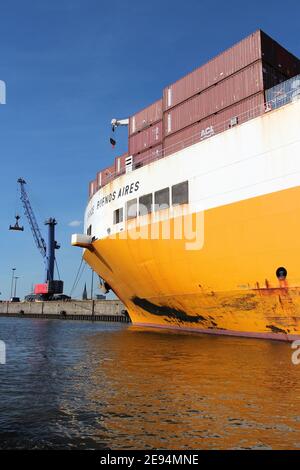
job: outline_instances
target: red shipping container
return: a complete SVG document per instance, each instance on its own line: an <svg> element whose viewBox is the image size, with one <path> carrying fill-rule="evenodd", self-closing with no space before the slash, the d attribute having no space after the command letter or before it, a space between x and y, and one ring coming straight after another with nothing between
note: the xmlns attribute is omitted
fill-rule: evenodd
<svg viewBox="0 0 300 470"><path fill-rule="evenodd" d="M44 283L40 284L36 284L34 287L34 294L47 294L48 292L48 285L47 283Z"/></svg>
<svg viewBox="0 0 300 470"><path fill-rule="evenodd" d="M125 171L125 160L129 153L125 153L120 156L116 157L115 160L114 165L111 166L103 170L98 172L97 175L96 182L97 180L97 189L104 186L105 185L113 179L119 175L123 174Z"/></svg>
<svg viewBox="0 0 300 470"><path fill-rule="evenodd" d="M163 148L162 144L160 144L156 146L146 150L145 151L135 155L133 155L133 162L134 168L138 168L162 157L162 148Z"/></svg>
<svg viewBox="0 0 300 470"><path fill-rule="evenodd" d="M263 32L258 30L230 48L218 55L207 63L165 88L163 94L163 109L166 110L188 99L192 96L214 85L246 67L258 60L262 59L275 69L280 71L287 79L300 73L300 60Z"/></svg>
<svg viewBox="0 0 300 470"><path fill-rule="evenodd" d="M162 119L162 99L160 99L132 116L129 120L129 136L153 124Z"/></svg>
<svg viewBox="0 0 300 470"><path fill-rule="evenodd" d="M102 173L101 178L102 186L106 185L108 183L114 179L115 175L115 164L114 164L109 167L108 167L100 172Z"/></svg>
<svg viewBox="0 0 300 470"><path fill-rule="evenodd" d="M164 114L164 130L165 136L169 135L207 117L240 101L259 92L264 90L263 66L261 61L258 61L213 87L208 89L171 109Z"/></svg>
<svg viewBox="0 0 300 470"><path fill-rule="evenodd" d="M150 147L154 146L162 142L162 129L163 131L162 121L161 121L156 124L149 127L129 137L129 143L128 141L129 149L129 154L133 155L137 153L145 150Z"/></svg>
<svg viewBox="0 0 300 470"><path fill-rule="evenodd" d="M125 160L128 155L127 151L126 153L122 154L122 155L115 158L115 171L116 175L120 174L120 175L124 173L125 171Z"/></svg>
<svg viewBox="0 0 300 470"><path fill-rule="evenodd" d="M164 139L164 155L169 155L201 141L216 134L224 131L238 124L240 124L260 115L265 112L265 101L264 92L261 92L244 100L203 120L169 136Z"/></svg>
<svg viewBox="0 0 300 470"><path fill-rule="evenodd" d="M268 63L263 63L263 76L264 88L265 90L271 88L280 83L284 81L286 81L286 77L280 72L267 64Z"/></svg>
<svg viewBox="0 0 300 470"><path fill-rule="evenodd" d="M97 180L94 180L89 183L89 197L92 197L95 193L97 190Z"/></svg>
<svg viewBox="0 0 300 470"><path fill-rule="evenodd" d="M97 172L96 183L97 181L96 185L97 183L97 189L98 189L103 185L102 181L102 177L103 171L104 170Z"/></svg>
<svg viewBox="0 0 300 470"><path fill-rule="evenodd" d="M295 56L289 52L282 46L264 32L260 30L261 38L261 54L264 62L265 62L281 72L285 77L285 79L294 77L300 73L300 60Z"/></svg>

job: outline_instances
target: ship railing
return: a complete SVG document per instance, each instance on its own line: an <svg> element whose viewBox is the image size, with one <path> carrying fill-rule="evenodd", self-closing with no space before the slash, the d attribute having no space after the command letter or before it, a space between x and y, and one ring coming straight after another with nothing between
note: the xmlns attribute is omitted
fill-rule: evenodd
<svg viewBox="0 0 300 470"><path fill-rule="evenodd" d="M241 124L260 116L300 98L300 81L299 83L299 88L286 91L277 95L271 99L257 106L237 115L235 115L221 123L209 126L205 129L196 132L187 138L159 150L155 151L155 149L151 155L151 147L149 150L150 155L144 158L139 155L138 161L135 165L133 156L132 172L136 169L147 165L153 162L173 154L186 148L194 144L201 142L221 133L238 126ZM120 171L114 171L106 175L105 179L105 183L102 187L119 177L125 174L127 170L123 169ZM101 187L97 186L94 191L93 194Z"/></svg>

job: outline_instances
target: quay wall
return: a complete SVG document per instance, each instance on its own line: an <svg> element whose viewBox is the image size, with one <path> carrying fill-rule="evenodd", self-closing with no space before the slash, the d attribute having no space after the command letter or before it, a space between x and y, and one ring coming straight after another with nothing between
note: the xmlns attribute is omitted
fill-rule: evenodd
<svg viewBox="0 0 300 470"><path fill-rule="evenodd" d="M14 316L26 318L56 318L78 320L111 321L128 323L130 321L126 312L125 307L121 301L117 300L72 300L70 301L54 301L32 302L14 302L4 301L0 302L0 317L4 317Z"/></svg>

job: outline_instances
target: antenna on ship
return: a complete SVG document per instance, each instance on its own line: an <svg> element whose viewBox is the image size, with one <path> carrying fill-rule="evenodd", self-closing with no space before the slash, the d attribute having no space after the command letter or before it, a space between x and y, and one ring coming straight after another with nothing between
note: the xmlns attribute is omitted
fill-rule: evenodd
<svg viewBox="0 0 300 470"><path fill-rule="evenodd" d="M112 132L115 132L115 129L120 126L128 126L129 124L129 120L128 118L122 119L117 119L115 118L111 120L111 124ZM116 140L112 137L110 137L110 142L113 148L114 148L116 144Z"/></svg>

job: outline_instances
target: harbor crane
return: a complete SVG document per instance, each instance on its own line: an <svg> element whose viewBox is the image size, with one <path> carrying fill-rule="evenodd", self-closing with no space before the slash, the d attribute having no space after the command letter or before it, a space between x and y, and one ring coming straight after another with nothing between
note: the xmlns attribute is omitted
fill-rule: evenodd
<svg viewBox="0 0 300 470"><path fill-rule="evenodd" d="M129 124L129 120L128 118L120 119L113 118L111 121L111 125L112 131L113 133L117 127L122 126L128 126ZM115 139L111 137L110 140L110 142L113 148L114 148L116 144L116 140Z"/></svg>
<svg viewBox="0 0 300 470"><path fill-rule="evenodd" d="M129 124L129 120L128 118L120 119L113 118L111 121L112 131L114 132L117 127L122 126L128 126Z"/></svg>
<svg viewBox="0 0 300 470"><path fill-rule="evenodd" d="M55 241L55 227L57 224L56 218L49 218L44 222L48 227L48 242L46 243L42 235L25 188L26 182L23 178L19 178L17 182L20 186L20 196L25 215L29 223L35 243L43 258L45 265L45 283L36 285L34 291L35 294L58 294L63 292L63 280L55 281L54 278L55 256L55 250L59 249L60 245ZM15 215L16 221L15 226L10 226L8 230L20 231L25 229L19 225L20 215Z"/></svg>

